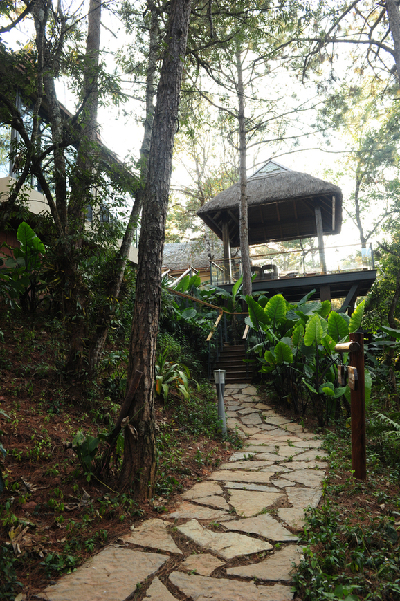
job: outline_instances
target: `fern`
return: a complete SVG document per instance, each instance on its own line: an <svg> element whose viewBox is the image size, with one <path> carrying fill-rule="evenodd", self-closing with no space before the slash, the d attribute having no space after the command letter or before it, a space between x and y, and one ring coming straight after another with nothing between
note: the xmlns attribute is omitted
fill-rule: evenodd
<svg viewBox="0 0 400 601"><path fill-rule="evenodd" d="M385 432L384 435L388 438L397 442L398 440L400 443L400 424L396 422L387 416L376 411L375 416L386 425L391 427L392 429Z"/></svg>

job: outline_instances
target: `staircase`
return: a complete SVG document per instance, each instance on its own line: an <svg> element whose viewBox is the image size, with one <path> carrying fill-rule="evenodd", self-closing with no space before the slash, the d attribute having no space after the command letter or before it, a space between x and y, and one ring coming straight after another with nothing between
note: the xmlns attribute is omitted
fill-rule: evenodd
<svg viewBox="0 0 400 601"><path fill-rule="evenodd" d="M231 345L226 342L219 356L219 360L213 369L221 369L226 370L226 383L232 384L233 383L251 383L253 365L244 363L243 361L246 357L245 344L235 345ZM246 364L247 366L247 374L246 371Z"/></svg>

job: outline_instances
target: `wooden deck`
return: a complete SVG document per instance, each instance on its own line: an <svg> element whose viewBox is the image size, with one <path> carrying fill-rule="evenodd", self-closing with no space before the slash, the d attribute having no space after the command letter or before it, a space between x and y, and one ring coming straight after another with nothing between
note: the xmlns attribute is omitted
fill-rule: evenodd
<svg viewBox="0 0 400 601"><path fill-rule="evenodd" d="M363 270L361 271L349 271L324 275L315 275L292 277L286 277L275 279L253 281L252 289L254 293L264 292L269 296L280 293L290 302L297 302L305 295L315 289L316 291L311 298L324 300L336 298L344 298L345 300L340 311L345 311L349 305L353 303L357 297L366 295L372 286L376 278L376 270ZM231 292L234 284L219 284L219 287Z"/></svg>

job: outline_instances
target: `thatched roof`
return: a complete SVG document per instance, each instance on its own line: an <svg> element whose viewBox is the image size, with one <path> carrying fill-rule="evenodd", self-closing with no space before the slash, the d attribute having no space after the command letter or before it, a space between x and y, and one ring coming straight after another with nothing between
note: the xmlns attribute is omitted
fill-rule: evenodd
<svg viewBox="0 0 400 601"><path fill-rule="evenodd" d="M187 241L179 243L165 243L163 255L163 269L182 270L192 267L196 269L209 269L210 263L210 253L213 260L217 262L223 260L223 248L222 244L219 240L208 243L202 238L200 239ZM239 254L235 251L235 255Z"/></svg>
<svg viewBox="0 0 400 601"><path fill-rule="evenodd" d="M324 234L335 234L340 232L342 217L342 193L339 187L307 174L290 170L270 160L247 181L249 228L249 245L272 241L280 241L317 236L314 207L320 206ZM231 247L239 246L239 218L240 186L238 182L222 192L200 208L197 213L210 228L222 239L222 223L228 222Z"/></svg>

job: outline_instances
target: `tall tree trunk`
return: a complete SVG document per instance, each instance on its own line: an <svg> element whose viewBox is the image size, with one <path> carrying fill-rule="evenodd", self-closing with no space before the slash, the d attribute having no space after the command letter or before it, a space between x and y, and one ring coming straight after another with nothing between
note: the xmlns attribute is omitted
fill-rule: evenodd
<svg viewBox="0 0 400 601"><path fill-rule="evenodd" d="M122 282L134 234L143 205L143 193L147 177L148 161L154 116L155 76L157 67L158 45L158 36L159 32L157 11L154 3L148 1L148 6L151 11L151 19L149 35L149 50L146 80L146 115L144 125L144 135L140 153L140 184L120 248L115 261L114 276L110 286L109 301L105 310L101 313L101 320L96 324L96 328L89 345L89 373L93 373L96 368L108 334L111 317L115 309L115 304L119 296Z"/></svg>
<svg viewBox="0 0 400 601"><path fill-rule="evenodd" d="M137 370L144 373L129 412L130 424L125 430L125 449L120 479L122 487L133 486L135 498L146 499L152 496L156 470L154 404L154 380L156 349L156 341L161 300L161 271L167 209L172 163L173 144L177 126L180 91L190 15L191 0L171 0L165 39L165 49L158 90L148 165L147 181L144 193L144 206L139 247L139 259L136 290L136 297L131 336L127 391Z"/></svg>
<svg viewBox="0 0 400 601"><path fill-rule="evenodd" d="M92 201L94 178L97 160L97 145L98 81L98 73L100 44L101 0L90 0L88 18L88 30L85 59L83 89L82 88L83 118L81 140L79 145L77 158L72 178L70 202L68 208L68 220L70 232L74 232L74 240L68 257L63 256L62 260L68 259L64 267L64 272L69 291L66 307L70 344L65 367L66 371L79 373L82 366L83 350L87 328L84 313L87 297L86 290L79 272L80 251L82 246L87 207Z"/></svg>
<svg viewBox="0 0 400 601"><path fill-rule="evenodd" d="M366 248L367 239L365 238L364 231L361 219L360 209L360 205L359 196L360 192L361 180L358 174L356 176L356 185L354 194L355 212L355 219L356 223L359 233L361 245L362 248Z"/></svg>
<svg viewBox="0 0 400 601"><path fill-rule="evenodd" d="M393 55L395 61L398 81L400 87L400 15L399 4L394 0L386 0L385 2L387 15L388 15L389 24L394 46L394 50Z"/></svg>
<svg viewBox="0 0 400 601"><path fill-rule="evenodd" d="M239 106L238 114L239 128L239 166L241 195L240 199L239 222L239 231L243 278L243 295L251 295L252 290L251 273L248 238L248 206L247 187L246 158L247 150L245 120L245 103L241 51L238 43L236 53L236 63L238 80L237 85L238 106Z"/></svg>

